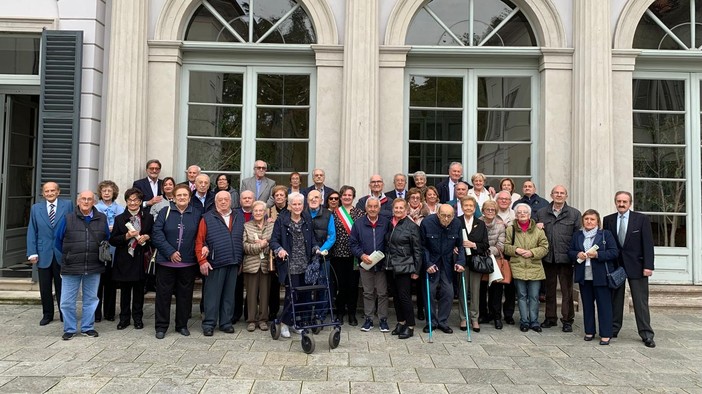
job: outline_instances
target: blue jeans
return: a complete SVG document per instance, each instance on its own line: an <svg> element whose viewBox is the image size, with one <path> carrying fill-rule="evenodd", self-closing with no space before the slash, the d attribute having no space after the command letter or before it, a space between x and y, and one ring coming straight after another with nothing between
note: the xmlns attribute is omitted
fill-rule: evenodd
<svg viewBox="0 0 702 394"><path fill-rule="evenodd" d="M82 304L81 327L81 332L85 332L94 329L94 318L98 303L97 293L100 280L100 273L95 274L79 275L62 275L61 303L60 307L64 320L64 332L71 333L76 333L77 329L76 302L79 289L82 282Z"/></svg>
<svg viewBox="0 0 702 394"><path fill-rule="evenodd" d="M539 307L539 301L540 281L536 280L524 280L514 279L518 301L518 306L520 314L520 325L525 325L532 327L539 325L538 319Z"/></svg>

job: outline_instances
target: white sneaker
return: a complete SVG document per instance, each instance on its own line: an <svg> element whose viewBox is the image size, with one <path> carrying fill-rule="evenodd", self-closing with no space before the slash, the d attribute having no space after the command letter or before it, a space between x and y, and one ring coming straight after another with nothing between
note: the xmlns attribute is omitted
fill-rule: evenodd
<svg viewBox="0 0 702 394"><path fill-rule="evenodd" d="M292 328L292 330L294 333L299 335L302 334L303 331L300 329L298 329Z"/></svg>
<svg viewBox="0 0 702 394"><path fill-rule="evenodd" d="M280 334L283 338L290 338L291 336L289 329L287 325L281 323Z"/></svg>

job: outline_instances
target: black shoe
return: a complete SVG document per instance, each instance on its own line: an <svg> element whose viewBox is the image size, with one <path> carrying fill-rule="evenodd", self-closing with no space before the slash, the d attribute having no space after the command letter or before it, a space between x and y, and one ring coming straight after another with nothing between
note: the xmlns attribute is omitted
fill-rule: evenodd
<svg viewBox="0 0 702 394"><path fill-rule="evenodd" d="M609 345L611 339L609 340L600 340L599 344L602 345Z"/></svg>
<svg viewBox="0 0 702 394"><path fill-rule="evenodd" d="M109 321L113 321L111 322L115 321L115 316L110 316L112 317L105 317L105 320Z"/></svg>
<svg viewBox="0 0 702 394"><path fill-rule="evenodd" d="M392 329L391 335L399 335L400 331L401 333L403 329L403 325L399 323L398 322L393 330Z"/></svg>
<svg viewBox="0 0 702 394"><path fill-rule="evenodd" d="M486 316L484 317L480 317L478 321L481 324L485 324L489 323L494 319L490 316Z"/></svg>
<svg viewBox="0 0 702 394"><path fill-rule="evenodd" d="M549 328L557 326L557 323L553 321L547 320L543 320L545 321L541 323L541 327L544 328Z"/></svg>
<svg viewBox="0 0 702 394"><path fill-rule="evenodd" d="M203 331L203 335L209 337L213 336L213 329L204 329Z"/></svg>
<svg viewBox="0 0 702 394"><path fill-rule="evenodd" d="M571 332L573 331L571 323L563 323L562 331L565 332Z"/></svg>
<svg viewBox="0 0 702 394"><path fill-rule="evenodd" d="M47 317L45 317L41 319L39 324L42 326L48 325L52 320L53 322L53 318Z"/></svg>
<svg viewBox="0 0 702 394"><path fill-rule="evenodd" d="M585 340L583 341L592 341L594 337L594 335L590 335L586 334L583 339Z"/></svg>
<svg viewBox="0 0 702 394"><path fill-rule="evenodd" d="M336 317L337 320L340 325L343 325L344 323L344 315L342 314L337 314Z"/></svg>
<svg viewBox="0 0 702 394"><path fill-rule="evenodd" d="M453 331L449 326L445 325L438 325L438 329L447 334L452 334L453 332Z"/></svg>
<svg viewBox="0 0 702 394"><path fill-rule="evenodd" d="M139 321L140 322L135 322L134 324L134 328L138 330L144 328L144 326L143 322Z"/></svg>
<svg viewBox="0 0 702 394"><path fill-rule="evenodd" d="M423 310L418 310L416 315L418 320L425 320L425 314Z"/></svg>
<svg viewBox="0 0 702 394"><path fill-rule="evenodd" d="M467 326L459 326L459 329L462 331L467 331Z"/></svg>
<svg viewBox="0 0 702 394"><path fill-rule="evenodd" d="M70 340L77 334L75 333L64 332L63 336L62 334L62 339L65 340Z"/></svg>
<svg viewBox="0 0 702 394"><path fill-rule="evenodd" d="M187 327L184 327L175 331L179 332L181 335L186 336L190 336L190 333Z"/></svg>
<svg viewBox="0 0 702 394"><path fill-rule="evenodd" d="M348 317L348 321L350 326L354 326L354 327L358 325L358 323L357 319L355 315L349 315Z"/></svg>
<svg viewBox="0 0 702 394"><path fill-rule="evenodd" d="M407 326L403 326L403 330L398 334L398 338L401 339L407 339L413 336L414 329Z"/></svg>
<svg viewBox="0 0 702 394"><path fill-rule="evenodd" d="M496 319L494 322L494 325L495 329L501 330L503 328L503 324L501 320L500 319Z"/></svg>
<svg viewBox="0 0 702 394"><path fill-rule="evenodd" d="M532 330L536 332L542 332L542 328L538 325L535 325L531 327Z"/></svg>
<svg viewBox="0 0 702 394"><path fill-rule="evenodd" d="M102 321L102 317L98 317L96 316L94 320L94 322L98 323Z"/></svg>
<svg viewBox="0 0 702 394"><path fill-rule="evenodd" d="M473 327L471 328L473 332L479 333L481 329L480 328L480 327Z"/></svg>
<svg viewBox="0 0 702 394"><path fill-rule="evenodd" d="M614 334L613 332L612 338L617 338L618 337L618 333L616 331Z"/></svg>
<svg viewBox="0 0 702 394"><path fill-rule="evenodd" d="M523 332L527 332L529 330L529 326L524 324L520 325L520 331Z"/></svg>
<svg viewBox="0 0 702 394"><path fill-rule="evenodd" d="M504 319L505 323L509 325L514 325L515 323L515 319L514 321L513 317L505 317Z"/></svg>
<svg viewBox="0 0 702 394"><path fill-rule="evenodd" d="M82 335L92 337L94 338L99 336L98 332L95 330L90 330L82 332L81 333Z"/></svg>
<svg viewBox="0 0 702 394"><path fill-rule="evenodd" d="M425 333L429 333L430 331L430 327L427 323L423 329L424 334ZM434 330L435 331L437 327L436 326L432 326L432 330Z"/></svg>
<svg viewBox="0 0 702 394"><path fill-rule="evenodd" d="M655 342L654 342L653 338L647 338L643 340L643 341L646 347L651 348L655 348L656 346Z"/></svg>
<svg viewBox="0 0 702 394"><path fill-rule="evenodd" d="M163 331L156 331L155 336L158 339L164 339L165 335L165 332Z"/></svg>
<svg viewBox="0 0 702 394"><path fill-rule="evenodd" d="M225 333L231 334L235 332L235 330L233 326L226 326L228 327L220 328L220 332L221 331Z"/></svg>
<svg viewBox="0 0 702 394"><path fill-rule="evenodd" d="M130 322L128 321L126 322L119 322L117 326L117 330L122 330L129 326L130 324ZM135 325L136 327L136 322Z"/></svg>

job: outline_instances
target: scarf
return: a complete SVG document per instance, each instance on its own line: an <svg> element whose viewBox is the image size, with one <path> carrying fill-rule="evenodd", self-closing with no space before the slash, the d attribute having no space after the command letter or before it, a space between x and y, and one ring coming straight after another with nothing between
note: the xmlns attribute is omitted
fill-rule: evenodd
<svg viewBox="0 0 702 394"><path fill-rule="evenodd" d="M351 233L351 229L354 223L354 221L348 211L341 205L335 212L335 214L346 231L348 235Z"/></svg>
<svg viewBox="0 0 702 394"><path fill-rule="evenodd" d="M592 228L594 229L587 231L583 227L582 232L584 236L583 247L585 251L589 250L592 246L594 242L594 239L597 234L598 229L596 228ZM590 266L591 264L590 258L588 257L585 262L585 266Z"/></svg>
<svg viewBox="0 0 702 394"><path fill-rule="evenodd" d="M138 232L142 231L141 230L141 217L139 213L132 215L129 220L132 227ZM133 237L129 244L128 251L129 255L133 257L134 257L134 252L138 244L137 239Z"/></svg>

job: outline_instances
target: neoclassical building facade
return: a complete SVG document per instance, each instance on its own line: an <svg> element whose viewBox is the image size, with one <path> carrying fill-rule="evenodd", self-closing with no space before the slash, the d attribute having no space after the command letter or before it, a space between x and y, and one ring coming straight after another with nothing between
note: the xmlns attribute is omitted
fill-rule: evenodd
<svg viewBox="0 0 702 394"><path fill-rule="evenodd" d="M27 108L42 107L43 61L41 30L82 31L79 117L74 161L76 189L94 188L101 179L113 179L122 189L144 175L144 163L154 157L163 163L162 173L183 181L186 166L197 163L208 174L228 173L236 181L253 174L253 162L260 158L269 162L269 176L284 184L292 171L301 173L305 184L314 168L325 168L329 186L351 185L365 193L370 174L381 173L389 191L393 174L426 171L432 183L446 175L449 162L463 162L465 176L482 171L494 187L502 177L514 178L518 190L525 179L533 179L544 198L556 183L568 187L570 204L580 209L595 208L605 215L614 211L613 196L616 190L632 190L635 209L649 214L654 225L657 283L702 284L702 242L697 235L702 231L702 144L700 139L702 104L702 29L693 28L702 12L702 0L393 0L381 1L305 0L126 0L115 1L39 0L45 7L3 3L0 7L0 52L15 59L15 67L0 67L0 95L4 101L24 102ZM6 120L3 133L3 175L14 168L11 152L18 147L34 152L23 164L26 189L19 198L4 179L2 194L2 254L7 268L21 253L22 208L36 199L45 157L45 122L27 122L30 136L16 143ZM42 118L37 110L23 115Z"/></svg>

